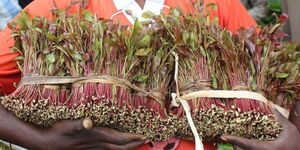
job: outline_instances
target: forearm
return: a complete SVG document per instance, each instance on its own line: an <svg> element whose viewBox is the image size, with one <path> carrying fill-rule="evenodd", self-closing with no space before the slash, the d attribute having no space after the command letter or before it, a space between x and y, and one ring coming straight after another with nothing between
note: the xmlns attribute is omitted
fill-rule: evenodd
<svg viewBox="0 0 300 150"><path fill-rule="evenodd" d="M0 139L1 139L8 142L16 144L29 149L37 149L40 144L42 136L41 135L41 131L37 128L17 118L6 110L3 106L0 105Z"/></svg>

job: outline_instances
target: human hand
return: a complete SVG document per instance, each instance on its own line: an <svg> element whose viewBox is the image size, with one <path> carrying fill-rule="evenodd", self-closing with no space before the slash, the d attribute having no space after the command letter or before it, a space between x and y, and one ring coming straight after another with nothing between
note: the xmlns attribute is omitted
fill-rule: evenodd
<svg viewBox="0 0 300 150"><path fill-rule="evenodd" d="M127 150L134 149L144 144L146 140L146 138L140 135L131 134L127 133L121 133L110 129L98 127L92 127L92 121L87 118L80 120L72 121L66 120L68 121L62 121L57 123L52 127L48 129L42 129L40 146L36 149L43 150L66 150L70 149L75 150L91 150L95 149L100 150L121 150L125 149Z"/></svg>
<svg viewBox="0 0 300 150"><path fill-rule="evenodd" d="M222 140L231 144L233 144L234 148L234 150L300 150L300 136L299 132L300 126L300 104L298 101L294 106L292 110L291 109L290 121L286 118L275 108L274 107L271 103L270 108L277 117L278 121L282 124L283 130L278 138L274 141L264 141L250 140L245 138L234 136L225 135L220 137Z"/></svg>

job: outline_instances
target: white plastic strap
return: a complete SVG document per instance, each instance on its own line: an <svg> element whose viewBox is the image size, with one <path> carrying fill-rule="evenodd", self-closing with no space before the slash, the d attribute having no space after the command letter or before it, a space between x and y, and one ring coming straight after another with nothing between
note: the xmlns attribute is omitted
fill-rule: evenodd
<svg viewBox="0 0 300 150"><path fill-rule="evenodd" d="M192 119L191 113L190 112L190 108L187 102L188 101L182 100L180 100L180 104L181 103L186 114L187 119L190 127L194 136L195 142L195 149L198 150L204 150L204 146L202 142L202 138L199 135L195 125Z"/></svg>
<svg viewBox="0 0 300 150"><path fill-rule="evenodd" d="M196 150L204 150L204 146L202 142L202 138L200 137L195 125L192 119L191 113L190 112L190 108L186 100L185 100L180 97L178 81L178 59L179 61L178 55L174 52L171 53L175 56L175 73L174 78L176 85L176 93L173 93L171 94L172 98L172 106L176 107L180 106L177 104L177 100L179 100L182 105L184 110L190 127L194 136L195 142L195 146Z"/></svg>

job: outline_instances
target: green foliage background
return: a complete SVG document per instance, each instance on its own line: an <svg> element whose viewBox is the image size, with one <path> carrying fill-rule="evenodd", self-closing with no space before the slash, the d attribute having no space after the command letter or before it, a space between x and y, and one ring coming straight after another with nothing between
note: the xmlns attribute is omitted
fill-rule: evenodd
<svg viewBox="0 0 300 150"><path fill-rule="evenodd" d="M275 16L273 15L274 13L278 15L279 16L281 15L282 11L281 4L281 0L268 0L267 16L261 20L257 22L261 25L263 25L274 24L276 20Z"/></svg>

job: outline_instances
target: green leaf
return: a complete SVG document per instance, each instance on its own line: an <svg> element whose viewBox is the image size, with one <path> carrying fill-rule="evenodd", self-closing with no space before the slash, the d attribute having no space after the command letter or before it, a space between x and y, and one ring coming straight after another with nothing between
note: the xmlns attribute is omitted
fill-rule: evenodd
<svg viewBox="0 0 300 150"><path fill-rule="evenodd" d="M148 75L137 75L133 77L133 79L139 81L140 82L144 82L148 79Z"/></svg>
<svg viewBox="0 0 300 150"><path fill-rule="evenodd" d="M50 74L51 72L52 74L53 70L54 65L52 64L50 64L48 70Z"/></svg>
<svg viewBox="0 0 300 150"><path fill-rule="evenodd" d="M39 28L35 28L35 30L41 33L43 33L43 31Z"/></svg>
<svg viewBox="0 0 300 150"><path fill-rule="evenodd" d="M257 85L255 81L253 81L252 80L251 85L252 90L256 90L257 89Z"/></svg>
<svg viewBox="0 0 300 150"><path fill-rule="evenodd" d="M161 56L158 55L154 57L153 62L153 68L154 70L157 69L158 65L159 66L161 62Z"/></svg>
<svg viewBox="0 0 300 150"><path fill-rule="evenodd" d="M54 63L56 59L54 55L55 54L50 53L52 54L48 54L46 57L47 59L50 63Z"/></svg>
<svg viewBox="0 0 300 150"><path fill-rule="evenodd" d="M135 56L146 56L153 50L150 48L146 48L148 49L140 49L136 51Z"/></svg>
<svg viewBox="0 0 300 150"><path fill-rule="evenodd" d="M290 75L287 73L276 73L275 77L278 78L286 78Z"/></svg>
<svg viewBox="0 0 300 150"><path fill-rule="evenodd" d="M165 15L161 15L160 18L165 25L167 24L167 17Z"/></svg>
<svg viewBox="0 0 300 150"><path fill-rule="evenodd" d="M48 38L52 41L56 41L56 36L52 34L48 33L47 34L47 38Z"/></svg>
<svg viewBox="0 0 300 150"><path fill-rule="evenodd" d="M178 17L179 15L180 17L180 12L176 9L171 9L171 11L173 15Z"/></svg>
<svg viewBox="0 0 300 150"><path fill-rule="evenodd" d="M223 90L227 90L228 89L227 84L224 78L223 81L223 85L222 83Z"/></svg>
<svg viewBox="0 0 300 150"><path fill-rule="evenodd" d="M91 22L95 19L93 19L93 15L90 11L86 10L83 10L81 14L84 18L86 20L90 22Z"/></svg>
<svg viewBox="0 0 300 150"><path fill-rule="evenodd" d="M229 144L219 144L218 146L218 150L233 150L233 146Z"/></svg>
<svg viewBox="0 0 300 150"><path fill-rule="evenodd" d="M268 69L267 72L268 75L273 74L275 70L275 67L272 67Z"/></svg>
<svg viewBox="0 0 300 150"><path fill-rule="evenodd" d="M212 10L217 10L218 8L216 4L214 3L210 3L205 6L208 8L210 8L211 6Z"/></svg>
<svg viewBox="0 0 300 150"><path fill-rule="evenodd" d="M187 42L189 38L189 32L188 31L184 31L182 37L183 35L183 39L184 43L188 43Z"/></svg>
<svg viewBox="0 0 300 150"><path fill-rule="evenodd" d="M24 60L24 57L23 56L19 56L15 58L16 61L20 60Z"/></svg>
<svg viewBox="0 0 300 150"><path fill-rule="evenodd" d="M138 43L139 43L139 46L144 47L142 46L147 46L150 42L151 39L149 35L145 35Z"/></svg>
<svg viewBox="0 0 300 150"><path fill-rule="evenodd" d="M191 33L190 34L190 39L193 43L196 39L196 36L194 32L193 32Z"/></svg>
<svg viewBox="0 0 300 150"><path fill-rule="evenodd" d="M253 62L250 62L251 71L254 75L256 72L256 70Z"/></svg>
<svg viewBox="0 0 300 150"><path fill-rule="evenodd" d="M61 34L58 39L58 42L65 40L65 35L63 34Z"/></svg>
<svg viewBox="0 0 300 150"><path fill-rule="evenodd" d="M142 16L144 18L149 19L154 17L156 15L150 11L147 11L143 13Z"/></svg>
<svg viewBox="0 0 300 150"><path fill-rule="evenodd" d="M17 17L16 21L18 25L19 25L21 29L25 29L29 27L30 25L31 18L29 16L27 12L23 11L20 12L21 16Z"/></svg>
<svg viewBox="0 0 300 150"><path fill-rule="evenodd" d="M218 87L218 82L215 76L213 75L211 76L213 81L213 85L212 85L214 89L217 89Z"/></svg>
<svg viewBox="0 0 300 150"><path fill-rule="evenodd" d="M78 60L83 60L82 54L81 56L79 53L74 53L73 56Z"/></svg>
<svg viewBox="0 0 300 150"><path fill-rule="evenodd" d="M135 37L133 36L140 34L141 29L142 31L142 26L138 19L136 19L134 23L133 30L132 28L132 33L131 37Z"/></svg>
<svg viewBox="0 0 300 150"><path fill-rule="evenodd" d="M11 35L11 37L15 37L20 36L19 34L15 33Z"/></svg>
<svg viewBox="0 0 300 150"><path fill-rule="evenodd" d="M281 25L280 23L276 24L271 28L272 29L268 32L271 34L278 29Z"/></svg>
<svg viewBox="0 0 300 150"><path fill-rule="evenodd" d="M296 96L295 91L289 90L285 90L285 92L287 92L292 95L295 96Z"/></svg>
<svg viewBox="0 0 300 150"><path fill-rule="evenodd" d="M204 56L206 56L206 53L204 48L203 47L202 45L200 48L201 55L202 54Z"/></svg>
<svg viewBox="0 0 300 150"><path fill-rule="evenodd" d="M214 17L212 21L213 22L217 24L218 26L219 22L219 18L218 17Z"/></svg>

